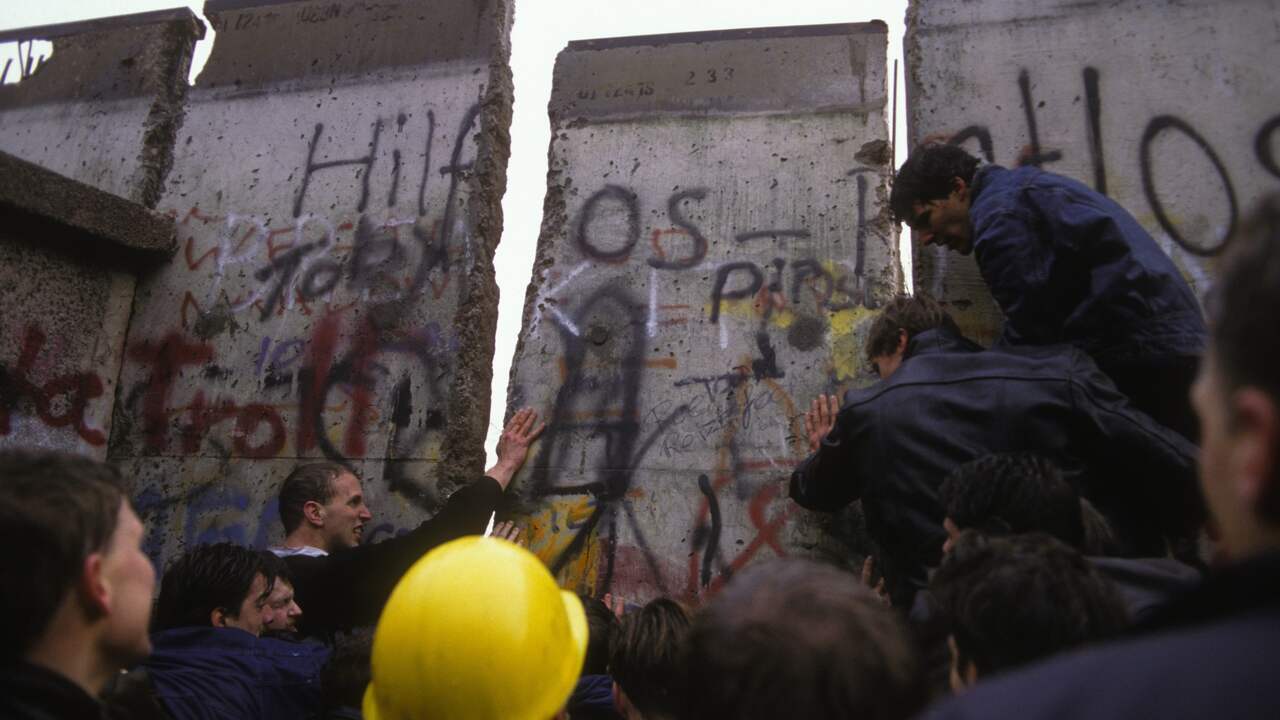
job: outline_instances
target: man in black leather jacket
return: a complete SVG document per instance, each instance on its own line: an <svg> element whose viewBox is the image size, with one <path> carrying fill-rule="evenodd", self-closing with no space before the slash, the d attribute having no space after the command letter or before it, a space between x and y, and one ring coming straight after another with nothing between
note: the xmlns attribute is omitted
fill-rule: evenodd
<svg viewBox="0 0 1280 720"><path fill-rule="evenodd" d="M1161 536L1186 536L1199 521L1194 445L1133 408L1086 354L1070 346L1024 347L985 351L960 335L955 323L934 300L922 296L892 300L876 320L868 336L868 354L883 382L847 393L839 409L833 396L815 400L805 420L814 452L793 471L789 494L804 508L833 512L860 498L870 533L881 549L881 566L894 604L908 608L913 594L925 584L925 567L937 564L945 536L937 488L949 472L960 464L994 452L1034 451L1056 462L1077 488L1110 518L1133 553L1162 554Z"/></svg>

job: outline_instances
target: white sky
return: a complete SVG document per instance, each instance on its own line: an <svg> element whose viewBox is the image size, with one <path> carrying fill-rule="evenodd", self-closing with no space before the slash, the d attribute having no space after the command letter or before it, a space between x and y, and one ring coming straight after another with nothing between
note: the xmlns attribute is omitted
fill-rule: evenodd
<svg viewBox="0 0 1280 720"><path fill-rule="evenodd" d="M901 60L906 0L881 0L874 2L851 0L646 0L637 3L614 0L517 0L512 35L512 58L515 98L507 192L503 202L505 226L495 262L501 296L494 361L493 402L486 450L491 460L503 417L510 363L518 336L526 287L529 281L540 226L550 131L547 110L555 55L571 40L726 29L884 20L889 28L889 65ZM169 8L182 5L174 0L0 0L0 30ZM895 168L904 158L906 147L904 88L900 66ZM215 33L210 30L195 55L195 73L207 57ZM0 66L17 52L15 44L0 46ZM199 16L202 3L188 5Z"/></svg>

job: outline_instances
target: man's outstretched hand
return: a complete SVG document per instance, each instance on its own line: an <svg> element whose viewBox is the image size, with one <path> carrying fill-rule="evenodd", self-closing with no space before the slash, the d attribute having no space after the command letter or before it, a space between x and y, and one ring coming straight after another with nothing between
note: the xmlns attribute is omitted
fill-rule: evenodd
<svg viewBox="0 0 1280 720"><path fill-rule="evenodd" d="M516 473L524 463L531 445L545 429L545 423L539 422L537 412L531 408L526 407L517 411L506 425L496 447L497 461L493 467L486 471L486 475L497 480L501 487L505 490Z"/></svg>
<svg viewBox="0 0 1280 720"><path fill-rule="evenodd" d="M805 414L805 428L808 438L811 453L819 448L821 441L831 430L834 425L839 408L839 401L835 395L820 395L811 402L811 407Z"/></svg>

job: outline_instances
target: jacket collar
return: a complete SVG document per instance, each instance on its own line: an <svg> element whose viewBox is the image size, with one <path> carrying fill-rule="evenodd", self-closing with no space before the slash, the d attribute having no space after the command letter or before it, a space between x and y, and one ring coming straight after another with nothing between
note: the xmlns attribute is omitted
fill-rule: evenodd
<svg viewBox="0 0 1280 720"><path fill-rule="evenodd" d="M969 352L977 352L983 350L980 346L964 337L953 330L943 327L939 327L922 332L910 338L904 352L903 361L918 355L942 353Z"/></svg>
<svg viewBox="0 0 1280 720"><path fill-rule="evenodd" d="M979 166L975 171L970 187L970 191L969 202L971 207L983 190L990 185L992 178L999 172L1005 171L1006 169L998 165L986 163Z"/></svg>

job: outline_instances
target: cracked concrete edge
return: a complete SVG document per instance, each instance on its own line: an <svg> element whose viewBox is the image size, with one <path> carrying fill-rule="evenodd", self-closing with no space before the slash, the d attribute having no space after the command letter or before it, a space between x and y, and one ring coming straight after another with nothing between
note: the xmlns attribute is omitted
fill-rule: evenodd
<svg viewBox="0 0 1280 720"><path fill-rule="evenodd" d="M492 0L487 10L487 24L493 34L488 64L489 75L481 102L478 145L469 190L467 212L469 231L479 242L470 267L466 269L466 286L452 324L460 342L455 360L455 375L448 401L448 422L436 481L441 496L478 478L484 469L484 444L488 431L499 298L494 257L503 229L502 199L506 190L514 93L510 61L513 0Z"/></svg>
<svg viewBox="0 0 1280 720"><path fill-rule="evenodd" d="M159 47L154 49L157 56L151 59L159 69L153 77L155 97L150 107L144 127L143 144L138 154L139 169L132 184L134 199L148 208L154 208L164 194L165 184L174 162L174 153L177 136L185 119L189 87L188 77L196 43L205 36L205 26L197 17L188 22L172 22L165 27Z"/></svg>
<svg viewBox="0 0 1280 720"><path fill-rule="evenodd" d="M175 228L171 219L139 204L54 172L34 163L0 152L0 208L11 220L18 215L50 226L65 228L79 235L90 252L113 251L161 260L171 255L176 250ZM93 240L100 240L96 247L88 247Z"/></svg>

